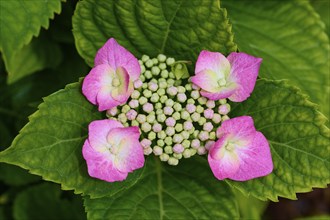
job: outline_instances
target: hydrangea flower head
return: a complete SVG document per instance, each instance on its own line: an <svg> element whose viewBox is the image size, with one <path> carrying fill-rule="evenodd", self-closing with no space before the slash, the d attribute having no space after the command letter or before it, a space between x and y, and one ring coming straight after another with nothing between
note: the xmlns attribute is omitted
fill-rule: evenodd
<svg viewBox="0 0 330 220"><path fill-rule="evenodd" d="M199 55L195 69L195 76L191 78L193 83L202 89L201 95L206 97L212 100L216 100L228 98L230 100L236 102L241 102L247 99L253 91L262 59L243 53L232 52L227 58L219 52L212 52L204 50Z"/></svg>
<svg viewBox="0 0 330 220"><path fill-rule="evenodd" d="M87 163L89 175L96 178L110 182L121 181L127 178L128 173L140 168L144 165L144 158L143 149L139 141L140 135L139 129L135 126L129 127L125 127L118 121L110 119L106 119L104 120L99 120L91 122L89 126L89 137L85 142L83 148L83 156Z"/></svg>
<svg viewBox="0 0 330 220"><path fill-rule="evenodd" d="M267 175L273 171L273 165L269 145L263 134L255 129L253 119L248 116L242 116L224 121L221 126L217 131L217 137L219 138L211 147L208 156L208 160L212 171L216 178L220 180L227 178L238 181L243 181Z"/></svg>
<svg viewBox="0 0 330 220"><path fill-rule="evenodd" d="M116 106L126 103L134 88L134 82L139 78L141 71L138 60L128 51L123 47L117 43L115 39L111 38L105 44L97 53L94 61L95 65L87 76L85 77L82 88L83 93L90 102L98 106L99 110L102 111L107 110Z"/></svg>

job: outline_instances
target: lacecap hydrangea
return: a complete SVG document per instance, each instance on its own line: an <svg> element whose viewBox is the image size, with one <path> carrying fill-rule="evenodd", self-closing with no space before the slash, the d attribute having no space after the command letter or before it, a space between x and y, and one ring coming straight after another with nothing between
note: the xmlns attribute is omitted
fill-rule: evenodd
<svg viewBox="0 0 330 220"><path fill-rule="evenodd" d="M195 69L195 75L190 77L185 61L177 61L173 58L161 54L153 58L144 54L139 61L128 51L111 38L106 43L98 52L95 59L95 65L84 80L82 88L83 93L90 102L98 106L99 111L106 111L107 119L92 122L89 126L89 136L83 147L83 155L86 161L90 176L111 182L124 180L129 173L144 166L144 156L152 154L158 156L160 160L174 166L179 164L180 159L189 158L195 155L207 155L210 166L216 178L220 180L227 178L240 181L248 180L269 174L274 169L268 143L265 137L253 127L253 118L246 116L230 119L228 115L231 109L230 102L241 102L248 98L252 92L257 78L260 64L262 60L244 53L231 53L227 58L219 52L202 51L197 59Z"/></svg>

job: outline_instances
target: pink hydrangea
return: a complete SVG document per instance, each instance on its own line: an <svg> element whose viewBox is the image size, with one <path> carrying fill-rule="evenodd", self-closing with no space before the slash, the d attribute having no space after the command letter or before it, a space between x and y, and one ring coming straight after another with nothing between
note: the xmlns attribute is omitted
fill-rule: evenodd
<svg viewBox="0 0 330 220"><path fill-rule="evenodd" d="M94 63L95 65L83 81L82 91L86 98L92 103L98 106L99 111L104 111L119 105L126 103L134 89L133 83L139 78L141 71L138 60L128 51L123 47L117 43L115 39L111 38L105 44L97 53Z"/></svg>
<svg viewBox="0 0 330 220"><path fill-rule="evenodd" d="M231 119L230 119L222 123L221 127L217 131L217 135L219 138L209 150L208 161L213 173L217 179L222 180L227 178L238 181L244 181L267 175L273 171L273 164L269 145L264 135L260 132L256 131L252 118L248 116L243 116Z"/></svg>
<svg viewBox="0 0 330 220"><path fill-rule="evenodd" d="M82 150L83 156L87 163L89 176L110 182L121 181L127 178L128 173L140 168L143 167L145 161L142 147L139 141L140 133L139 128L135 126L131 127L125 127L118 121L110 119L103 120L92 121L89 125L89 134L88 138L85 142Z"/></svg>
<svg viewBox="0 0 330 220"><path fill-rule="evenodd" d="M203 51L199 54L195 69L195 76L192 77L192 82L201 88L201 95L206 97L212 100L216 100L228 98L230 100L236 102L241 102L247 99L250 95L254 88L258 74L259 69L262 59L243 53L232 52L227 58L220 53L216 52Z"/></svg>

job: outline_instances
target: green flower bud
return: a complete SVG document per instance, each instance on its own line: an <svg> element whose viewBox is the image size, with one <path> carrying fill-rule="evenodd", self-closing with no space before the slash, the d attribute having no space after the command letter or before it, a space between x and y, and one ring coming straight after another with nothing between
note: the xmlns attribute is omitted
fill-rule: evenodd
<svg viewBox="0 0 330 220"><path fill-rule="evenodd" d="M199 91L195 90L194 89L191 93L191 97L196 100L196 99L200 98L200 94Z"/></svg>
<svg viewBox="0 0 330 220"><path fill-rule="evenodd" d="M169 86L173 86L175 82L174 79L168 79L167 82Z"/></svg>
<svg viewBox="0 0 330 220"><path fill-rule="evenodd" d="M199 130L195 130L193 133L193 138L198 138L199 132Z"/></svg>
<svg viewBox="0 0 330 220"><path fill-rule="evenodd" d="M165 146L164 151L166 152L164 153L171 154L173 153L172 146Z"/></svg>
<svg viewBox="0 0 330 220"><path fill-rule="evenodd" d="M169 98L165 95L164 95L160 97L160 101L161 103L165 103L165 101Z"/></svg>
<svg viewBox="0 0 330 220"><path fill-rule="evenodd" d="M153 77L151 71L147 70L146 70L144 74L146 78L147 79L151 79Z"/></svg>
<svg viewBox="0 0 330 220"><path fill-rule="evenodd" d="M227 102L227 100L225 99L220 99L219 102L219 104L226 104Z"/></svg>
<svg viewBox="0 0 330 220"><path fill-rule="evenodd" d="M221 121L221 115L217 113L214 113L212 120L214 123L219 124Z"/></svg>
<svg viewBox="0 0 330 220"><path fill-rule="evenodd" d="M165 89L161 88L160 87L157 91L157 93L160 97L161 96L165 95L166 91L165 93Z"/></svg>
<svg viewBox="0 0 330 220"><path fill-rule="evenodd" d="M141 70L141 74L143 74L146 70L145 66L143 65L140 66Z"/></svg>
<svg viewBox="0 0 330 220"><path fill-rule="evenodd" d="M158 59L157 58L153 58L152 60L154 65L158 64Z"/></svg>
<svg viewBox="0 0 330 220"><path fill-rule="evenodd" d="M175 59L170 57L166 59L166 64L169 65L173 65L175 63Z"/></svg>
<svg viewBox="0 0 330 220"><path fill-rule="evenodd" d="M192 85L189 83L185 85L186 92L187 91L191 91L192 89Z"/></svg>
<svg viewBox="0 0 330 220"><path fill-rule="evenodd" d="M159 54L157 57L158 61L161 62L165 62L166 60L166 56L162 54Z"/></svg>
<svg viewBox="0 0 330 220"><path fill-rule="evenodd" d="M149 98L152 96L152 92L149 90L147 89L146 88L143 92L144 97Z"/></svg>
<svg viewBox="0 0 330 220"><path fill-rule="evenodd" d="M187 138L188 140L190 135L188 131L182 131L181 134L183 138L187 140Z"/></svg>
<svg viewBox="0 0 330 220"><path fill-rule="evenodd" d="M136 119L140 124L144 124L142 123L146 122L146 116L142 114L139 114Z"/></svg>
<svg viewBox="0 0 330 220"><path fill-rule="evenodd" d="M161 114L157 115L157 121L161 123L163 123L166 119L166 118L165 114Z"/></svg>
<svg viewBox="0 0 330 220"><path fill-rule="evenodd" d="M158 140L157 141L157 145L161 147L163 147L165 144L164 140L160 139Z"/></svg>
<svg viewBox="0 0 330 220"><path fill-rule="evenodd" d="M158 75L160 74L160 68L157 66L153 66L151 69L152 74L157 76Z"/></svg>
<svg viewBox="0 0 330 220"><path fill-rule="evenodd" d="M140 105L145 105L143 104L147 103L148 99L145 97L140 97L139 100L138 100Z"/></svg>
<svg viewBox="0 0 330 220"><path fill-rule="evenodd" d="M159 96L157 93L153 93L150 99L151 102L156 103L158 102L160 97Z"/></svg>
<svg viewBox="0 0 330 220"><path fill-rule="evenodd" d="M140 77L139 77L142 82L146 82L144 81L146 80L144 75L142 74L141 73ZM143 71L143 73L144 73L144 72Z"/></svg>
<svg viewBox="0 0 330 220"><path fill-rule="evenodd" d="M151 124L154 123L156 118L154 114L149 114L147 117L147 122Z"/></svg>
<svg viewBox="0 0 330 220"><path fill-rule="evenodd" d="M158 155L162 155L163 153L163 149L161 147L157 146L156 145L153 149L154 154L158 156Z"/></svg>
<svg viewBox="0 0 330 220"><path fill-rule="evenodd" d="M165 101L165 105L169 107L172 107L174 105L174 101L172 99L168 99Z"/></svg>
<svg viewBox="0 0 330 220"><path fill-rule="evenodd" d="M209 135L209 139L214 140L216 139L216 134L213 130L213 132L210 132Z"/></svg>
<svg viewBox="0 0 330 220"><path fill-rule="evenodd" d="M167 89L167 85L168 86L166 81L164 82L159 82L159 88L165 89L166 87Z"/></svg>
<svg viewBox="0 0 330 220"><path fill-rule="evenodd" d="M178 92L181 93L185 93L186 91L185 87L181 86L176 87L178 88Z"/></svg>
<svg viewBox="0 0 330 220"><path fill-rule="evenodd" d="M152 141L153 140L156 138L156 133L152 131L148 133L148 139Z"/></svg>
<svg viewBox="0 0 330 220"><path fill-rule="evenodd" d="M176 121L180 120L180 113L178 112L174 112L172 116Z"/></svg>
<svg viewBox="0 0 330 220"><path fill-rule="evenodd" d="M156 115L164 114L163 113L163 109L157 109L156 111ZM158 104L157 102L156 104ZM161 104L160 102L159 104Z"/></svg>
<svg viewBox="0 0 330 220"><path fill-rule="evenodd" d="M147 55L143 55L141 59L143 63L144 62L145 62L149 60L151 58Z"/></svg>
<svg viewBox="0 0 330 220"><path fill-rule="evenodd" d="M228 117L228 115L224 115L224 117L223 115L221 120L222 122L227 120L231 118Z"/></svg>
<svg viewBox="0 0 330 220"><path fill-rule="evenodd" d="M201 126L205 124L207 120L205 119L207 118L201 117L198 122L199 125Z"/></svg>
<svg viewBox="0 0 330 220"><path fill-rule="evenodd" d="M174 83L175 86L180 86L182 84L182 80L176 80ZM172 74L174 74L173 72Z"/></svg>
<svg viewBox="0 0 330 220"><path fill-rule="evenodd" d="M141 129L144 133L145 131L145 133L150 131L151 130L151 126L148 122L144 122L143 124L142 122Z"/></svg>
<svg viewBox="0 0 330 220"><path fill-rule="evenodd" d="M136 90L134 90L131 95L131 98L134 99L138 99L140 96L140 92Z"/></svg>
<svg viewBox="0 0 330 220"><path fill-rule="evenodd" d="M195 100L191 98L190 97L187 101L187 104L195 104Z"/></svg>
<svg viewBox="0 0 330 220"><path fill-rule="evenodd" d="M129 105L125 104L122 108L121 111L122 113L126 113L131 109Z"/></svg>
<svg viewBox="0 0 330 220"><path fill-rule="evenodd" d="M136 120L132 120L131 122L131 126L139 126L139 122Z"/></svg>
<svg viewBox="0 0 330 220"><path fill-rule="evenodd" d="M157 135L158 138L161 139L165 139L167 135L166 135L165 131L160 131ZM166 142L165 141L165 143L166 143Z"/></svg>
<svg viewBox="0 0 330 220"><path fill-rule="evenodd" d="M202 113L204 112L204 108L200 105L196 106L196 112L201 114Z"/></svg>
<svg viewBox="0 0 330 220"><path fill-rule="evenodd" d="M165 153L164 152L161 156L160 154L160 160L164 162L165 162L169 160L169 155Z"/></svg>
<svg viewBox="0 0 330 220"><path fill-rule="evenodd" d="M144 150L144 155L150 155L153 151L151 147L146 147L148 148L144 148L144 149L143 152Z"/></svg>
<svg viewBox="0 0 330 220"><path fill-rule="evenodd" d="M192 121L197 122L198 122L200 118L200 114L196 112L194 112L191 116Z"/></svg>
<svg viewBox="0 0 330 220"><path fill-rule="evenodd" d="M190 146L190 141L189 140L185 140L182 142L182 146L185 148L189 148Z"/></svg>
<svg viewBox="0 0 330 220"><path fill-rule="evenodd" d="M202 97L198 98L198 100L199 104L204 105L206 104L207 100L205 97Z"/></svg>
<svg viewBox="0 0 330 220"><path fill-rule="evenodd" d="M175 126L175 130L178 132L181 132L183 129L183 125L181 123L177 123Z"/></svg>
<svg viewBox="0 0 330 220"><path fill-rule="evenodd" d="M160 70L165 70L167 67L168 66L164 63L160 63L158 66Z"/></svg>
<svg viewBox="0 0 330 220"><path fill-rule="evenodd" d="M179 160L173 157L170 157L167 162L169 163L167 164L174 166L178 165L179 161Z"/></svg>
<svg viewBox="0 0 330 220"><path fill-rule="evenodd" d="M184 120L188 120L190 118L190 114L185 110L181 111L181 118Z"/></svg>
<svg viewBox="0 0 330 220"><path fill-rule="evenodd" d="M173 136L175 133L175 129L172 127L167 127L165 132L167 136Z"/></svg>
<svg viewBox="0 0 330 220"><path fill-rule="evenodd" d="M173 142L176 143L180 143L184 140L183 139L182 135L178 134L175 134L173 137Z"/></svg>
<svg viewBox="0 0 330 220"><path fill-rule="evenodd" d="M128 122L124 122L126 123L123 123L124 128L125 127L129 127L129 123Z"/></svg>
<svg viewBox="0 0 330 220"><path fill-rule="evenodd" d="M166 145L172 145L173 144L173 139L171 137L167 137L164 139L164 141ZM165 133L165 132L164 132ZM166 135L166 134L165 135Z"/></svg>
<svg viewBox="0 0 330 220"><path fill-rule="evenodd" d="M183 157L186 158L190 158L191 156L191 154L190 149L185 149L183 153Z"/></svg>
<svg viewBox="0 0 330 220"><path fill-rule="evenodd" d="M155 108L156 110L161 109L163 108L161 103L157 102L156 104L155 102ZM157 112L156 113L157 115Z"/></svg>
<svg viewBox="0 0 330 220"><path fill-rule="evenodd" d="M174 79L175 79L175 76L173 72L169 72L169 78ZM175 82L174 81L174 83L175 83Z"/></svg>
<svg viewBox="0 0 330 220"><path fill-rule="evenodd" d="M154 64L152 60L150 59L146 61L145 64L146 67L151 68Z"/></svg>
<svg viewBox="0 0 330 220"><path fill-rule="evenodd" d="M169 77L169 72L165 69L164 68L161 72L161 77L165 79ZM160 67L161 69L163 68L161 67Z"/></svg>
<svg viewBox="0 0 330 220"><path fill-rule="evenodd" d="M180 111L182 110L182 107L180 103L175 103L173 106L174 109L179 112Z"/></svg>
<svg viewBox="0 0 330 220"><path fill-rule="evenodd" d="M127 118L125 114L126 113L120 113L118 116L118 120L122 123L123 123L127 122Z"/></svg>
<svg viewBox="0 0 330 220"><path fill-rule="evenodd" d="M173 156L179 160L182 158L182 154L180 153L181 154L173 153Z"/></svg>

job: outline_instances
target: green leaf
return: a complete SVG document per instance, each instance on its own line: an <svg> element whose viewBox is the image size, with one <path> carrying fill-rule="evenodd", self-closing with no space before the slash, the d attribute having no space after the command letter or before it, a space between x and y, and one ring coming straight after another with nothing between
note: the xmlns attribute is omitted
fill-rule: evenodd
<svg viewBox="0 0 330 220"><path fill-rule="evenodd" d="M98 49L105 43L108 38L112 37L129 50L136 56L140 56L146 54L153 57L161 53L180 59L194 61L199 53L202 49L209 49L228 53L236 50L236 45L233 41L233 36L231 32L231 26L228 22L226 10L220 8L220 2L211 0L195 1L178 0L174 1L164 0L137 0L117 1L113 0L105 1L85 0L78 3L73 20L73 31L77 48L80 54L90 66L93 66L94 57Z"/></svg>
<svg viewBox="0 0 330 220"><path fill-rule="evenodd" d="M97 199L83 198L88 219L238 219L238 210L234 195L231 190L225 182L217 181L213 176L208 166L207 162L199 157L187 160L183 160L177 167L170 166L164 163L160 162L159 158L149 156L147 162L143 175L139 181L130 189L112 197L105 197Z"/></svg>
<svg viewBox="0 0 330 220"><path fill-rule="evenodd" d="M53 18L55 13L60 13L61 9L61 0L57 0L47 1L39 0L33 1L15 0L17 1L0 1L0 10L1 8L0 19L1 28L0 37L0 50L7 68L7 70L11 70L12 66L15 61L18 50L19 51L26 45L31 41L33 36L38 36L40 31L41 27L48 28L49 24L49 18ZM30 48L24 50L32 50Z"/></svg>
<svg viewBox="0 0 330 220"><path fill-rule="evenodd" d="M330 181L330 143L329 139L330 135L329 129L324 124L326 119L322 114L317 111L316 105L308 101L306 97L297 88L293 87L282 81L278 81L258 80L254 91L248 100L233 107L231 117L246 115L252 116L254 120L256 128L264 134L268 140L270 145L274 166L273 172L268 176L244 182L227 181L229 184L237 188L245 194L250 194L260 199L264 200L268 199L276 201L278 196L285 197L291 199L296 199L295 193L312 191L312 187L318 187L325 188Z"/></svg>
<svg viewBox="0 0 330 220"><path fill-rule="evenodd" d="M1 175L0 176L0 180L4 182L5 184L13 186L20 186L35 182L41 180L41 178L37 176L30 174L25 170L19 167L7 164L1 163L0 166L0 171Z"/></svg>
<svg viewBox="0 0 330 220"><path fill-rule="evenodd" d="M69 85L64 89L57 92L45 98L43 103L39 106L39 110L30 117L30 122L21 130L19 135L14 140L11 147L0 153L0 162L4 162L16 165L29 170L30 173L42 176L43 179L62 184L62 188L66 190L74 189L76 193L81 193L96 197L111 195L130 187L135 184L143 169L138 170L129 175L125 182L108 183L97 179L92 178L88 175L85 161L82 157L82 147L87 135L88 124L94 120L103 119L102 114L98 112L96 107L89 103L81 93L81 83L75 83Z"/></svg>
<svg viewBox="0 0 330 220"><path fill-rule="evenodd" d="M86 219L83 209L82 202L81 198L76 196L72 198L60 198L63 196L60 187L54 184L47 183L43 183L35 186L30 187L18 194L14 201L13 208L14 218L18 220L38 220L51 219L55 220L60 219L66 219L70 220L77 219Z"/></svg>
<svg viewBox="0 0 330 220"><path fill-rule="evenodd" d="M44 34L39 37L33 39L31 43L18 50L13 53L13 59L8 59L6 66L8 73L8 77L7 82L10 84L16 81L21 78L37 71L47 68L54 68L59 65L62 59L62 54L59 45L53 41L49 40Z"/></svg>
<svg viewBox="0 0 330 220"><path fill-rule="evenodd" d="M311 4L319 15L320 15L321 20L323 21L326 27L326 31L329 37L330 35L330 1L326 0L310 0Z"/></svg>
<svg viewBox="0 0 330 220"><path fill-rule="evenodd" d="M260 1L242 1L223 0L222 4L227 8L230 13L230 20L233 24L233 29L237 43L241 51L263 58L263 62L261 66L260 76L272 79L289 79L290 83L297 86L310 96L312 101L320 105L320 109L329 118L330 114L329 109L330 104L329 95L330 90L329 71L330 67L329 56L329 40L324 31L324 25L317 14L310 5L308 1L296 0L298 1L265 1L261 3Z"/></svg>

